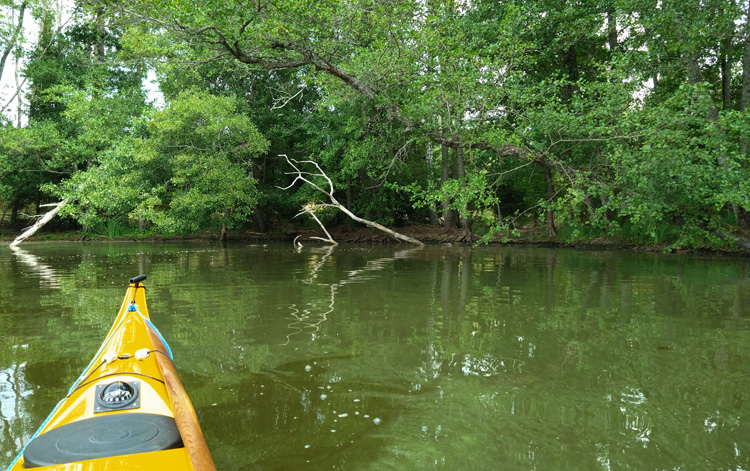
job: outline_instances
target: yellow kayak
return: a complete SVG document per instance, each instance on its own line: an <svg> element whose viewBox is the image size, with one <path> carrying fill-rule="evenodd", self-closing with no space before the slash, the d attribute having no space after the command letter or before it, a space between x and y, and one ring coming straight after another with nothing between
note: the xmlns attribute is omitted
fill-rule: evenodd
<svg viewBox="0 0 750 471"><path fill-rule="evenodd" d="M168 344L150 320L146 305L144 281L147 276L141 275L132 279L117 317L104 342L88 366L20 453L6 470L11 471L33 468L43 471L174 471L181 470L207 471L216 469L199 425L195 411L179 380Z"/></svg>

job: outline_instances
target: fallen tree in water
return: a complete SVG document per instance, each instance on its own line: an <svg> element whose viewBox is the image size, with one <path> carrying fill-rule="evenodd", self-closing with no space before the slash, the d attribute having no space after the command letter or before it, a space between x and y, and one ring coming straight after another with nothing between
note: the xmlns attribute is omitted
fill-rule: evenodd
<svg viewBox="0 0 750 471"><path fill-rule="evenodd" d="M37 232L42 227L50 221L62 208L67 203L67 199L60 202L41 206L54 206L54 208L39 218L33 225L28 228L10 244L11 248L18 246L23 241Z"/></svg>
<svg viewBox="0 0 750 471"><path fill-rule="evenodd" d="M295 179L286 187L278 187L284 190L291 188L299 181L308 184L327 197L330 203L311 203L305 206L301 214L306 212L312 216L323 229L328 236L328 240L317 238L335 244L330 235L321 222L314 214L315 209L324 207L335 208L341 211L355 221L381 231L399 240L419 246L424 246L423 242L392 230L378 223L364 219L354 214L334 197L334 187L331 179L325 174L317 163L313 161L298 161L294 159L290 159L286 154L279 155L285 158L287 162L295 171L286 173L289 175L296 175ZM323 178L327 183L327 190L315 183L311 178ZM300 165L310 165L315 167L315 172L308 172L300 169Z"/></svg>

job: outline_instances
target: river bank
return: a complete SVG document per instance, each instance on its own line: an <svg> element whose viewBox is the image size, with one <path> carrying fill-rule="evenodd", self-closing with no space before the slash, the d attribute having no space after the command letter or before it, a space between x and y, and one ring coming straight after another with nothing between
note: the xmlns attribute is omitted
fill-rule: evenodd
<svg viewBox="0 0 750 471"><path fill-rule="evenodd" d="M604 249L640 252L693 253L710 253L743 256L750 256L750 250L738 247L734 249L705 247L682 249L674 249L665 244L646 244L613 238L600 237L570 241L548 236L542 226L529 225L521 229L519 237L506 237L498 236L487 242L492 245L499 244L588 249L599 250ZM148 241L158 242L181 241L219 241L221 232L214 230L203 230L192 234L178 235L169 235L150 232L109 235L80 231L65 231L41 232L26 240L31 241L53 240L58 241ZM259 241L289 241L290 244L296 242L304 245L325 243L314 238L319 237L325 238L325 234L317 228L289 226L281 230L263 233L245 229L228 230L226 242ZM465 245L485 244L476 234L469 238L462 230L446 231L442 226L414 225L397 228L398 232L418 240L428 245L440 245L444 244ZM371 228L341 225L327 229L337 243L395 244L404 244L391 236ZM12 231L6 228L0 234L0 241L11 243L21 231Z"/></svg>

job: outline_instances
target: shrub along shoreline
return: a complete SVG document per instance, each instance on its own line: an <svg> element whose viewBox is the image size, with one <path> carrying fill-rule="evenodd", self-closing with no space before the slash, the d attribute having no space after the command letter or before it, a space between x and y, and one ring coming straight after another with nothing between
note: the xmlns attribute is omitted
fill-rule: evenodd
<svg viewBox="0 0 750 471"><path fill-rule="evenodd" d="M421 225L400 227L398 231L423 242L427 245L446 245L465 246L502 245L559 248L570 248L584 250L621 250L626 251L683 254L692 254L699 253L736 256L750 256L750 250L742 247L730 248L717 248L708 246L691 248L673 248L666 244L656 244L638 243L617 238L599 237L572 241L551 237L546 234L543 227L526 227L518 236L505 238L499 236L487 241L480 240L476 235L469 241L461 230L447 232L440 226ZM220 242L220 230L203 230L194 233L177 235L148 232L111 236L104 234L80 231L61 231L47 232L41 231L24 242L37 243L54 241L73 242ZM306 246L319 246L327 244L311 238L325 236L320 229L307 227L288 227L284 230L264 233L243 229L229 230L226 239L228 243L266 241L296 243ZM352 227L347 224L327 229L335 241L341 244L363 244L408 245L384 233L365 227ZM0 241L11 243L18 234L5 230L0 233Z"/></svg>

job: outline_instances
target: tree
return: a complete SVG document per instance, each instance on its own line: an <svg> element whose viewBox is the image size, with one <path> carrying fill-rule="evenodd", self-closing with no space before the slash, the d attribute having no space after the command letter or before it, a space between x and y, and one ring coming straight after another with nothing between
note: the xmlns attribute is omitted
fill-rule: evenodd
<svg viewBox="0 0 750 471"><path fill-rule="evenodd" d="M40 188L53 186L79 171L94 167L105 152L127 132L133 117L143 112L145 105L145 95L141 89L142 69L126 67L117 57L120 31L115 22L105 24L101 16L79 9L74 17L74 25L63 31L62 26L54 24L54 17L44 4L40 6L40 40L31 51L25 73L30 85L28 123L25 127L6 127L2 129L2 146L0 153L0 185L4 190L0 197L12 210L12 221L18 211L32 203L38 206L46 197Z"/></svg>
<svg viewBox="0 0 750 471"><path fill-rule="evenodd" d="M151 118L141 123L141 134L124 141L93 169L77 173L57 191L62 195L66 195L75 203L67 212L80 220L93 222L103 218L129 218L149 221L165 232L177 233L211 227L217 221L221 230L221 239L225 238L228 229L251 213L257 198L254 179L249 174L253 156L265 151L268 145L234 98L214 96L201 91L186 91L175 97L166 109L155 112Z"/></svg>
<svg viewBox="0 0 750 471"><path fill-rule="evenodd" d="M747 49L745 5L711 0L695 6L670 0L586 0L574 3L534 0L521 2L393 1L329 0L305 4L292 0L270 3L202 0L198 2L138 0L120 2L89 1L79 23L28 70L35 86L31 102L34 127L44 120L52 122L65 148L43 162L60 172L86 172L64 186L64 192L86 199L74 182L93 191L115 172L138 175L131 183L144 198L129 195L114 207L104 198L79 206L77 216L145 218L169 231L184 231L224 224L278 225L297 211L297 197L277 190L285 185L283 153L296 160L312 159L346 196L346 207L370 220L391 224L428 221L429 209L442 202L446 229L461 225L460 239L471 240L475 229L490 234L513 227L525 217L539 217L551 237L576 238L608 236L643 242L693 246L730 244L746 227L748 166L747 76ZM268 143L239 158L220 141L202 140L191 152L164 143L194 141L202 124L179 104L194 100L216 110L240 129L261 128ZM168 108L138 122L144 109L140 84L147 66L156 69ZM196 169L210 160L227 178L210 177ZM424 146L442 150L439 158L424 158ZM86 65L87 73L80 77L70 73L71 65ZM141 188L139 180L154 182ZM154 172L143 174L146 163Z"/></svg>

